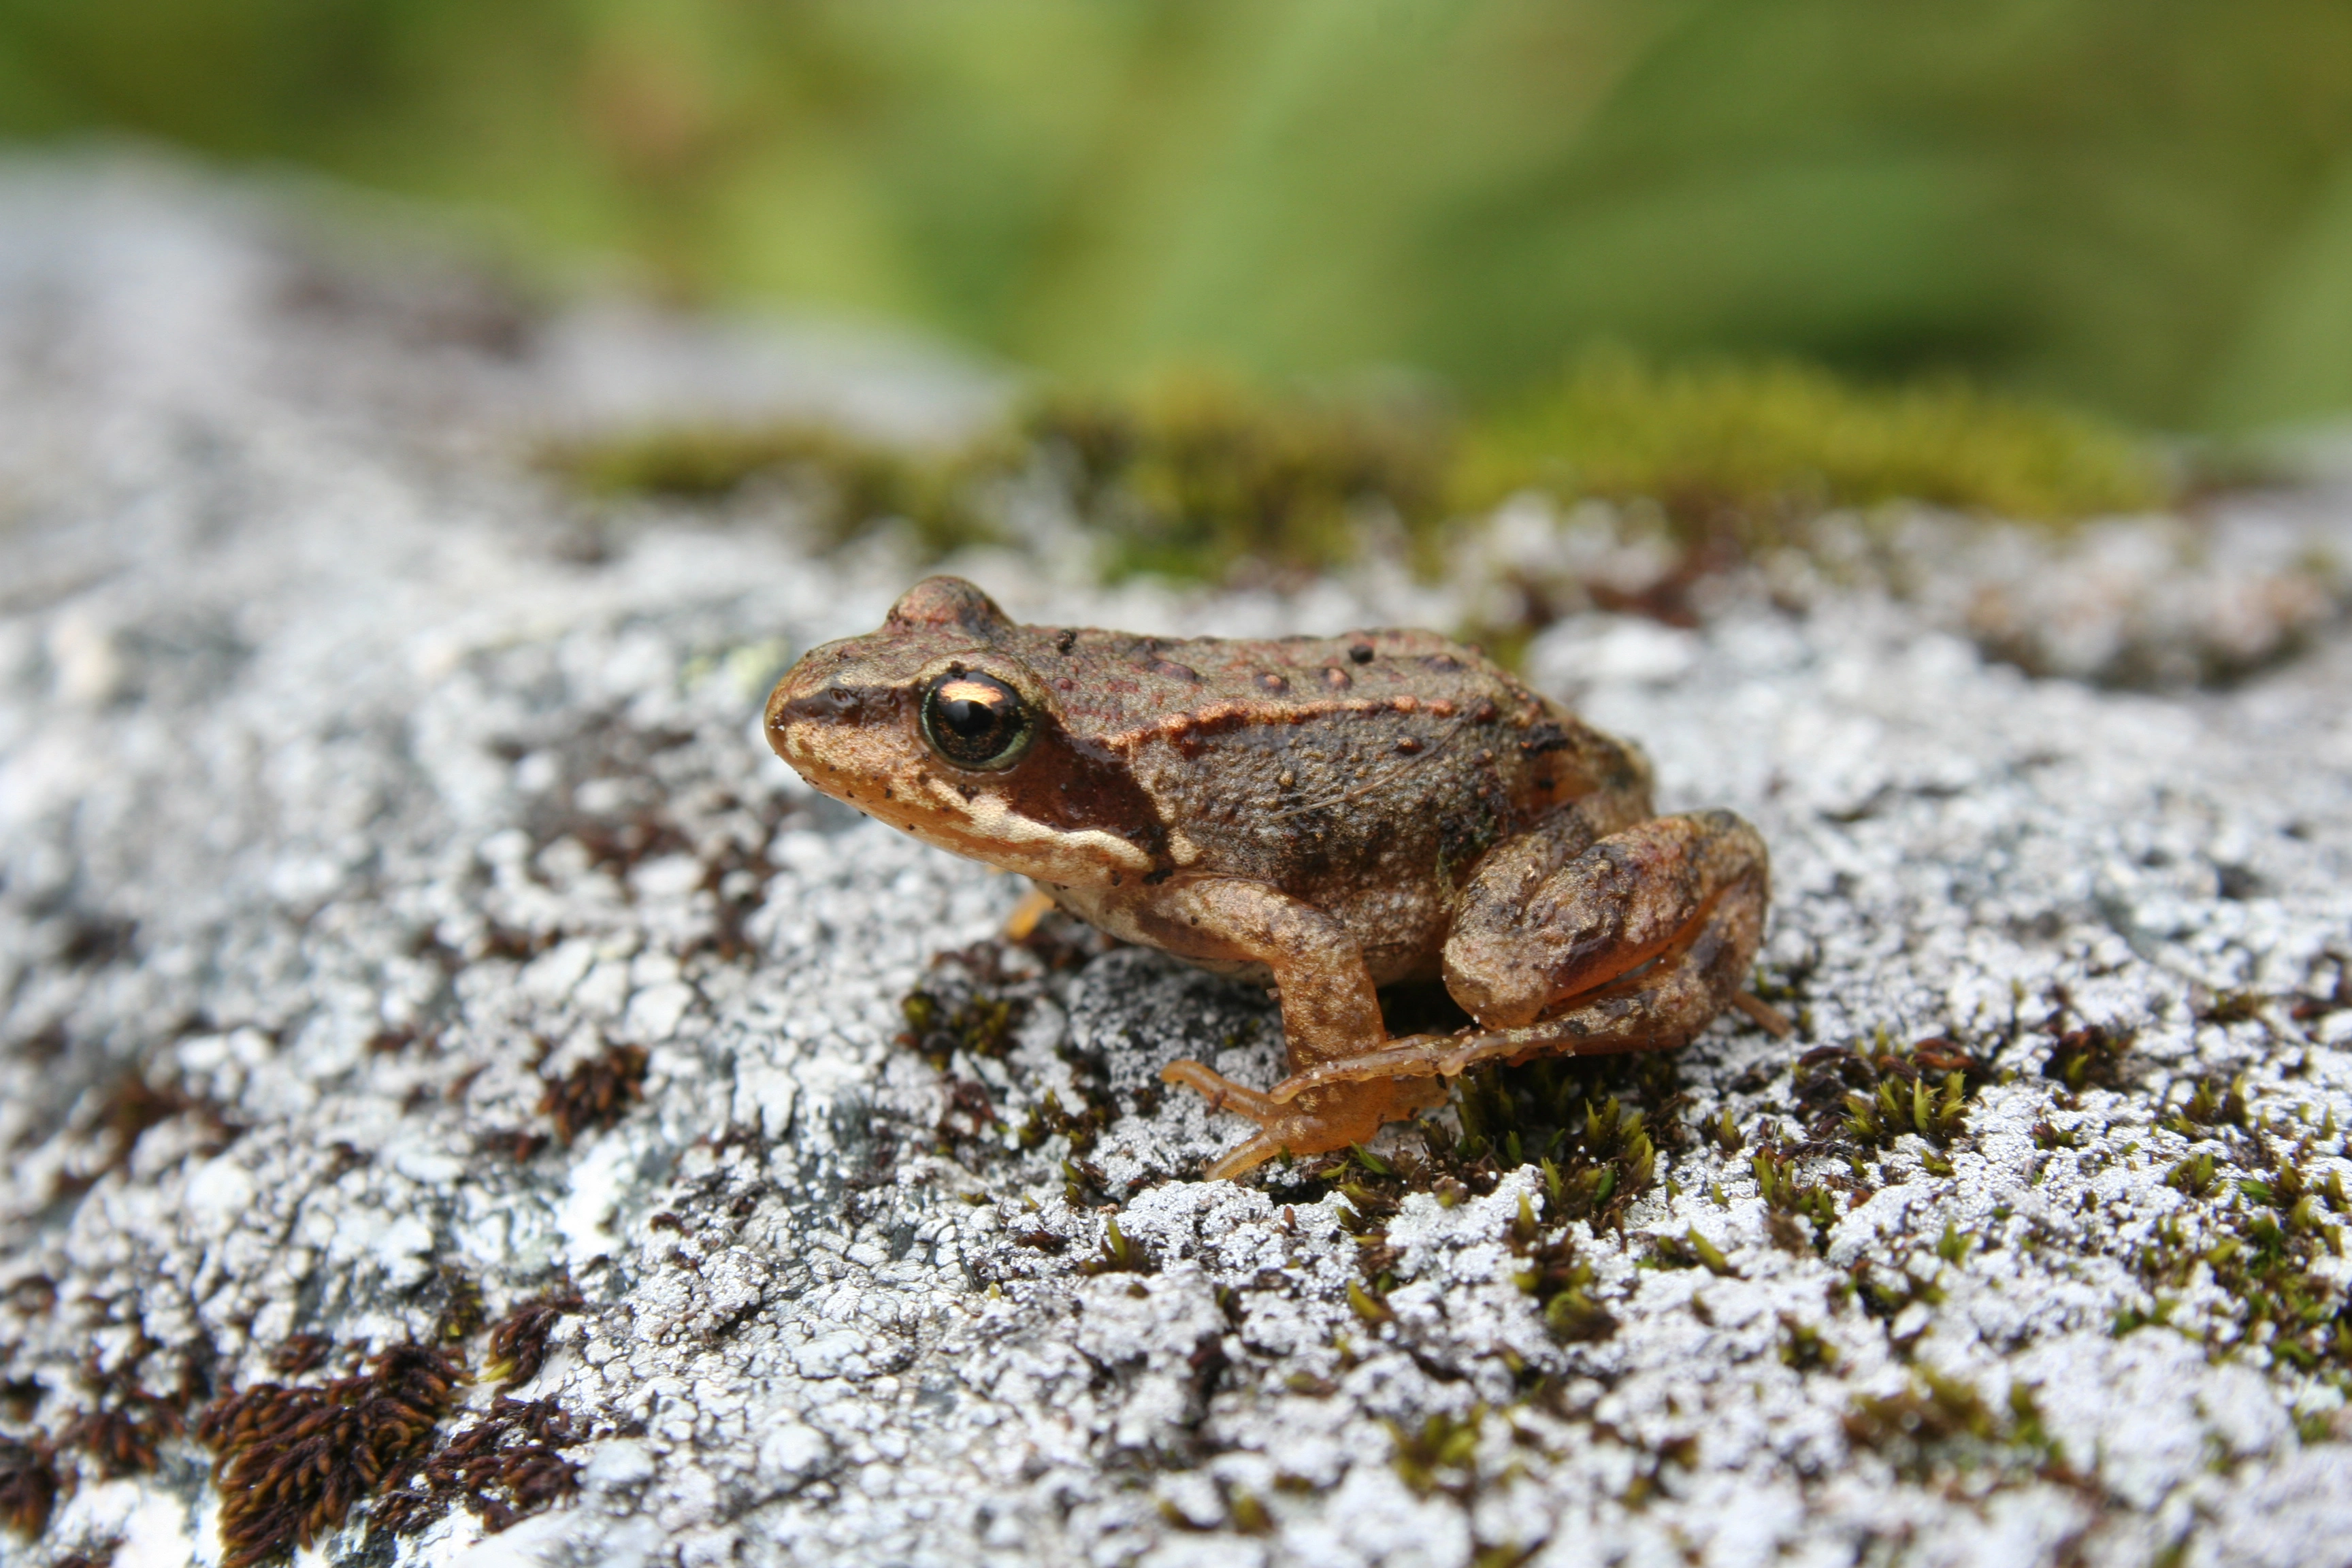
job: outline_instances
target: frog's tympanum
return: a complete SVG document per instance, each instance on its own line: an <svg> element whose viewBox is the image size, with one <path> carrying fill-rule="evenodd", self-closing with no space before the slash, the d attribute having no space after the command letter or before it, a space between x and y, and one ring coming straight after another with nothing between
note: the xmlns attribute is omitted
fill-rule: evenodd
<svg viewBox="0 0 2352 1568"><path fill-rule="evenodd" d="M1060 906L1114 936L1276 987L1293 1076L1266 1090L1241 1086L1189 1059L1163 1072L1258 1125L1210 1174L1233 1177L1286 1150L1302 1155L1341 1148L1445 1099L1444 1079L1476 1063L1679 1047L1738 994L1758 946L1768 897L1767 851L1752 826L1726 811L1654 816L1648 765L1636 749L1589 728L1475 650L1422 630L1372 630L1332 638L1171 639L1015 624L969 583L936 576L909 589L877 632L814 648L783 678L765 710L773 749L818 789L936 846L1028 876ZM1375 987L1439 976L1476 1025L1454 1034L1390 1037Z"/></svg>

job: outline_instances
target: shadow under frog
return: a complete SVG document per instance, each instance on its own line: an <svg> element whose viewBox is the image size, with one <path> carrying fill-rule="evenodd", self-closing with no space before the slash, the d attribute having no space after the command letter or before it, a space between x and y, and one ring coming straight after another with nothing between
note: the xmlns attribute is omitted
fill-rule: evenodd
<svg viewBox="0 0 2352 1568"><path fill-rule="evenodd" d="M971 584L942 575L910 588L877 632L813 649L778 684L765 710L768 741L814 787L938 847L1028 876L1055 902L1114 936L1276 988L1292 1075L1269 1089L1248 1089L1187 1059L1162 1072L1259 1128L1209 1172L1231 1178L1285 1151L1315 1154L1369 1139L1382 1123L1444 1103L1447 1079L1482 1062L1680 1047L1739 996L1759 943L1769 895L1768 853L1753 827L1727 811L1654 816L1648 765L1636 749L1586 726L1475 650L1423 630L1374 630L1331 638L1160 639L1108 631L1016 625ZM1439 978L1476 1024L1454 1034L1389 1037L1374 994L1380 985Z"/></svg>

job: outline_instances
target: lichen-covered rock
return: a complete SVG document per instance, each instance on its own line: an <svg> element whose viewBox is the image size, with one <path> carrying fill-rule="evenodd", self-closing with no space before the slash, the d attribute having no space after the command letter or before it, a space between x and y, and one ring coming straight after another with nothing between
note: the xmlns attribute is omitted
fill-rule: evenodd
<svg viewBox="0 0 2352 1568"><path fill-rule="evenodd" d="M255 200L109 166L16 170L0 184L0 1517L10 1561L254 1562L304 1543L331 1562L1335 1563L2346 1562L2352 1009L2352 639L2321 621L2302 656L2229 691L2136 696L2029 677L1874 589L1813 584L1802 613L1733 594L1696 629L1579 616L1529 649L1537 677L1655 754L1666 802L1735 807L1771 841L1778 894L1760 989L1801 1025L1790 1042L1729 1016L1676 1058L1528 1068L1464 1086L1452 1110L1355 1156L1208 1185L1195 1173L1238 1130L1154 1078L1181 1054L1252 1082L1276 1072L1280 1031L1265 997L1064 927L999 939L1019 889L812 796L758 742L758 696L797 649L874 624L906 575L887 548L819 558L792 536L651 517L590 537L518 458L535 431L590 417L655 338L439 305L321 263ZM1432 613L1426 592L1370 577L1286 601L1061 588L968 563L1017 613L1184 631L1321 629ZM836 373L868 416L936 426L974 383L901 359ZM771 382L729 360L729 396L807 399L828 383L786 355ZM716 351L681 330L662 364Z"/></svg>

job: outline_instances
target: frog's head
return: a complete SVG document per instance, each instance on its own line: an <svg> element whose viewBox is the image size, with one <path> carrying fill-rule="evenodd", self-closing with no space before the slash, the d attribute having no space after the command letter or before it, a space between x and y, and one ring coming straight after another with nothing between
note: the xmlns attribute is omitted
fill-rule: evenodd
<svg viewBox="0 0 2352 1568"><path fill-rule="evenodd" d="M1047 689L1020 655L1047 639L1012 622L985 594L963 580L939 575L918 584L898 600L877 632L821 646L805 655L777 685L767 704L764 727L772 747L814 787L940 847L1064 886L1111 885L1150 874L1163 864L1166 834L1122 758L1075 742L1061 722Z"/></svg>

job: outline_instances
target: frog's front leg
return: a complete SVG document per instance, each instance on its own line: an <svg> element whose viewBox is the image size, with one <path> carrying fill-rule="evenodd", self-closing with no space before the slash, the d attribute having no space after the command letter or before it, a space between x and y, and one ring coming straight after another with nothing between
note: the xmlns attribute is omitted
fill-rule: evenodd
<svg viewBox="0 0 2352 1568"><path fill-rule="evenodd" d="M1378 1047L1387 1037L1373 984L1359 945L1338 920L1265 884L1209 876L1163 888L1135 919L1154 942L1192 958L1263 963L1272 973L1278 994L1291 1070L1296 1077ZM1236 1176L1286 1151L1297 1154L1319 1153L1369 1139L1381 1125L1444 1101L1444 1086L1409 1079L1340 1084L1275 1102L1263 1093L1232 1082L1200 1062L1181 1059L1162 1070L1162 1079L1200 1090L1216 1105L1258 1122L1258 1133L1221 1158L1207 1173L1212 1180Z"/></svg>
<svg viewBox="0 0 2352 1568"><path fill-rule="evenodd" d="M1695 1036L1739 993L1759 943L1769 892L1768 852L1753 828L1733 814L1718 811L1647 820L1596 841L1570 813L1495 851L1467 886L1444 956L1447 987L1482 1027L1452 1036L1418 1037L1297 1073L1265 1096L1276 1106L1347 1083L1433 1075L1450 1077L1481 1062L1521 1060L1544 1054L1596 1054L1679 1047Z"/></svg>

